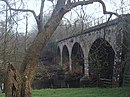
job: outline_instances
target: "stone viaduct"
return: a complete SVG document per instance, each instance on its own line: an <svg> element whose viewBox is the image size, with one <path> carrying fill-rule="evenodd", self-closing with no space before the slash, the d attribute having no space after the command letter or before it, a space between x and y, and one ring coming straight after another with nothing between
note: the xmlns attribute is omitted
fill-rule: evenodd
<svg viewBox="0 0 130 97"><path fill-rule="evenodd" d="M58 48L59 64L64 65L66 65L66 69L67 67L70 72L76 73L79 73L83 76L79 78L81 79L85 78L88 80L95 77L102 79L111 79L112 82L112 86L119 86L121 85L130 86L130 15L126 14L127 15L121 15L121 17L115 19L105 23L89 28L85 30L80 34L69 37L58 42Z"/></svg>

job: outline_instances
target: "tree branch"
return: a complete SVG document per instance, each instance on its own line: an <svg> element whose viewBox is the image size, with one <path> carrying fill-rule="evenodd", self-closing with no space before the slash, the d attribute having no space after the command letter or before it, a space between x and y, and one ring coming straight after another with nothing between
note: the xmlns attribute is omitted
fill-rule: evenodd
<svg viewBox="0 0 130 97"><path fill-rule="evenodd" d="M43 14L44 4L45 0L41 0L41 3L40 12L37 18L37 25L39 32L41 31L43 27L42 28L43 24Z"/></svg>
<svg viewBox="0 0 130 97"><path fill-rule="evenodd" d="M71 10L71 9L76 7L80 5L82 6L85 5L94 4L92 3L97 2L101 3L101 4L103 8L103 13L106 14L111 14L109 15L113 14L117 16L118 18L119 16L117 13L106 11L106 7L104 2L101 0L86 0L88 1L83 0L83 1L74 2L70 3L67 3L65 7L64 8L65 12L66 10L65 14L66 13Z"/></svg>
<svg viewBox="0 0 130 97"><path fill-rule="evenodd" d="M40 14L38 15L43 16L43 12L44 4L45 0L41 0L41 1ZM42 16L41 18L43 18Z"/></svg>
<svg viewBox="0 0 130 97"><path fill-rule="evenodd" d="M27 9L16 9L11 7L7 0L0 0L6 3L10 10L16 11L27 12L31 12L36 20L37 22L38 20L36 14L33 10Z"/></svg>
<svg viewBox="0 0 130 97"><path fill-rule="evenodd" d="M58 10L59 11L64 7L62 6L66 6L65 5L66 0L57 0L57 3L53 11L52 16L54 16L57 12L58 14Z"/></svg>
<svg viewBox="0 0 130 97"><path fill-rule="evenodd" d="M97 0L97 2L101 3L101 4L103 8L103 13L106 14L110 14L110 15L114 14L115 16L119 17L119 14L118 13L110 12L106 11L106 7L105 3L101 0Z"/></svg>

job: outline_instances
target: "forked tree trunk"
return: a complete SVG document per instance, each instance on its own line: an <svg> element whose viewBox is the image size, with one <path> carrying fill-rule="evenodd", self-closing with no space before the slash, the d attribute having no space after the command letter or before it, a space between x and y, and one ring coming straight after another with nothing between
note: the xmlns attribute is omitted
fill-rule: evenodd
<svg viewBox="0 0 130 97"><path fill-rule="evenodd" d="M53 15L52 19L51 17L50 19L48 23L47 23L41 33L40 31L34 40L32 44L28 49L25 57L22 64L21 71L17 71L13 66L14 65L9 65L8 67L6 85L6 97L32 97L32 89L31 87L33 79L34 79L35 73L39 60L40 53L42 49L46 44L52 35L53 33L56 29L58 25L59 25L62 18L65 13L60 11L57 15Z"/></svg>

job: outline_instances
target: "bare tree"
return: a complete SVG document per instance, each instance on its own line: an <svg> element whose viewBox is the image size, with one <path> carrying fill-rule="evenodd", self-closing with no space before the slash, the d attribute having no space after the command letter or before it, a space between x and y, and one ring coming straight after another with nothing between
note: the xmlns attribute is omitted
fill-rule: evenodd
<svg viewBox="0 0 130 97"><path fill-rule="evenodd" d="M16 9L11 7L7 0L0 0L5 2L9 8L11 10L15 11L30 12L34 15L35 21L36 19L38 29L38 33L31 45L27 50L26 53L25 57L22 63L22 66L20 71L16 70L13 65L9 65L8 72L7 71L7 76L6 85L7 83L6 90L6 97L32 97L32 89L31 87L33 79L34 79L36 68L38 64L41 51L43 47L45 47L46 44L56 29L60 23L60 22L65 14L75 7L80 6L92 4L95 2L101 3L101 4L103 8L103 12L104 14L108 14L112 15L113 14L117 16L118 16L118 14L111 12L106 11L106 7L104 2L101 0L85 0L81 1L71 0L57 0L56 4L54 8L51 16L47 23L43 26L43 11L45 0L41 0L41 3L40 12L38 16L36 14L33 10L25 9ZM54 2L52 0L50 1Z"/></svg>

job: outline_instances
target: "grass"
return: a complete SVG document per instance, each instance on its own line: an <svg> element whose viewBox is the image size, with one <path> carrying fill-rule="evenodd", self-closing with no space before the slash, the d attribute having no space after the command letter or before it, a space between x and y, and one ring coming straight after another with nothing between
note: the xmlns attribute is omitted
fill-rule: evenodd
<svg viewBox="0 0 130 97"><path fill-rule="evenodd" d="M0 92L0 97L5 97L4 94L5 93Z"/></svg>
<svg viewBox="0 0 130 97"><path fill-rule="evenodd" d="M64 88L62 89L47 89L37 90L33 90L33 97L130 97L130 88ZM0 93L0 97L4 97L4 94Z"/></svg>
<svg viewBox="0 0 130 97"><path fill-rule="evenodd" d="M130 97L130 88L68 88L70 89L64 88L66 89L50 89L38 90L34 90L33 93L33 97Z"/></svg>

